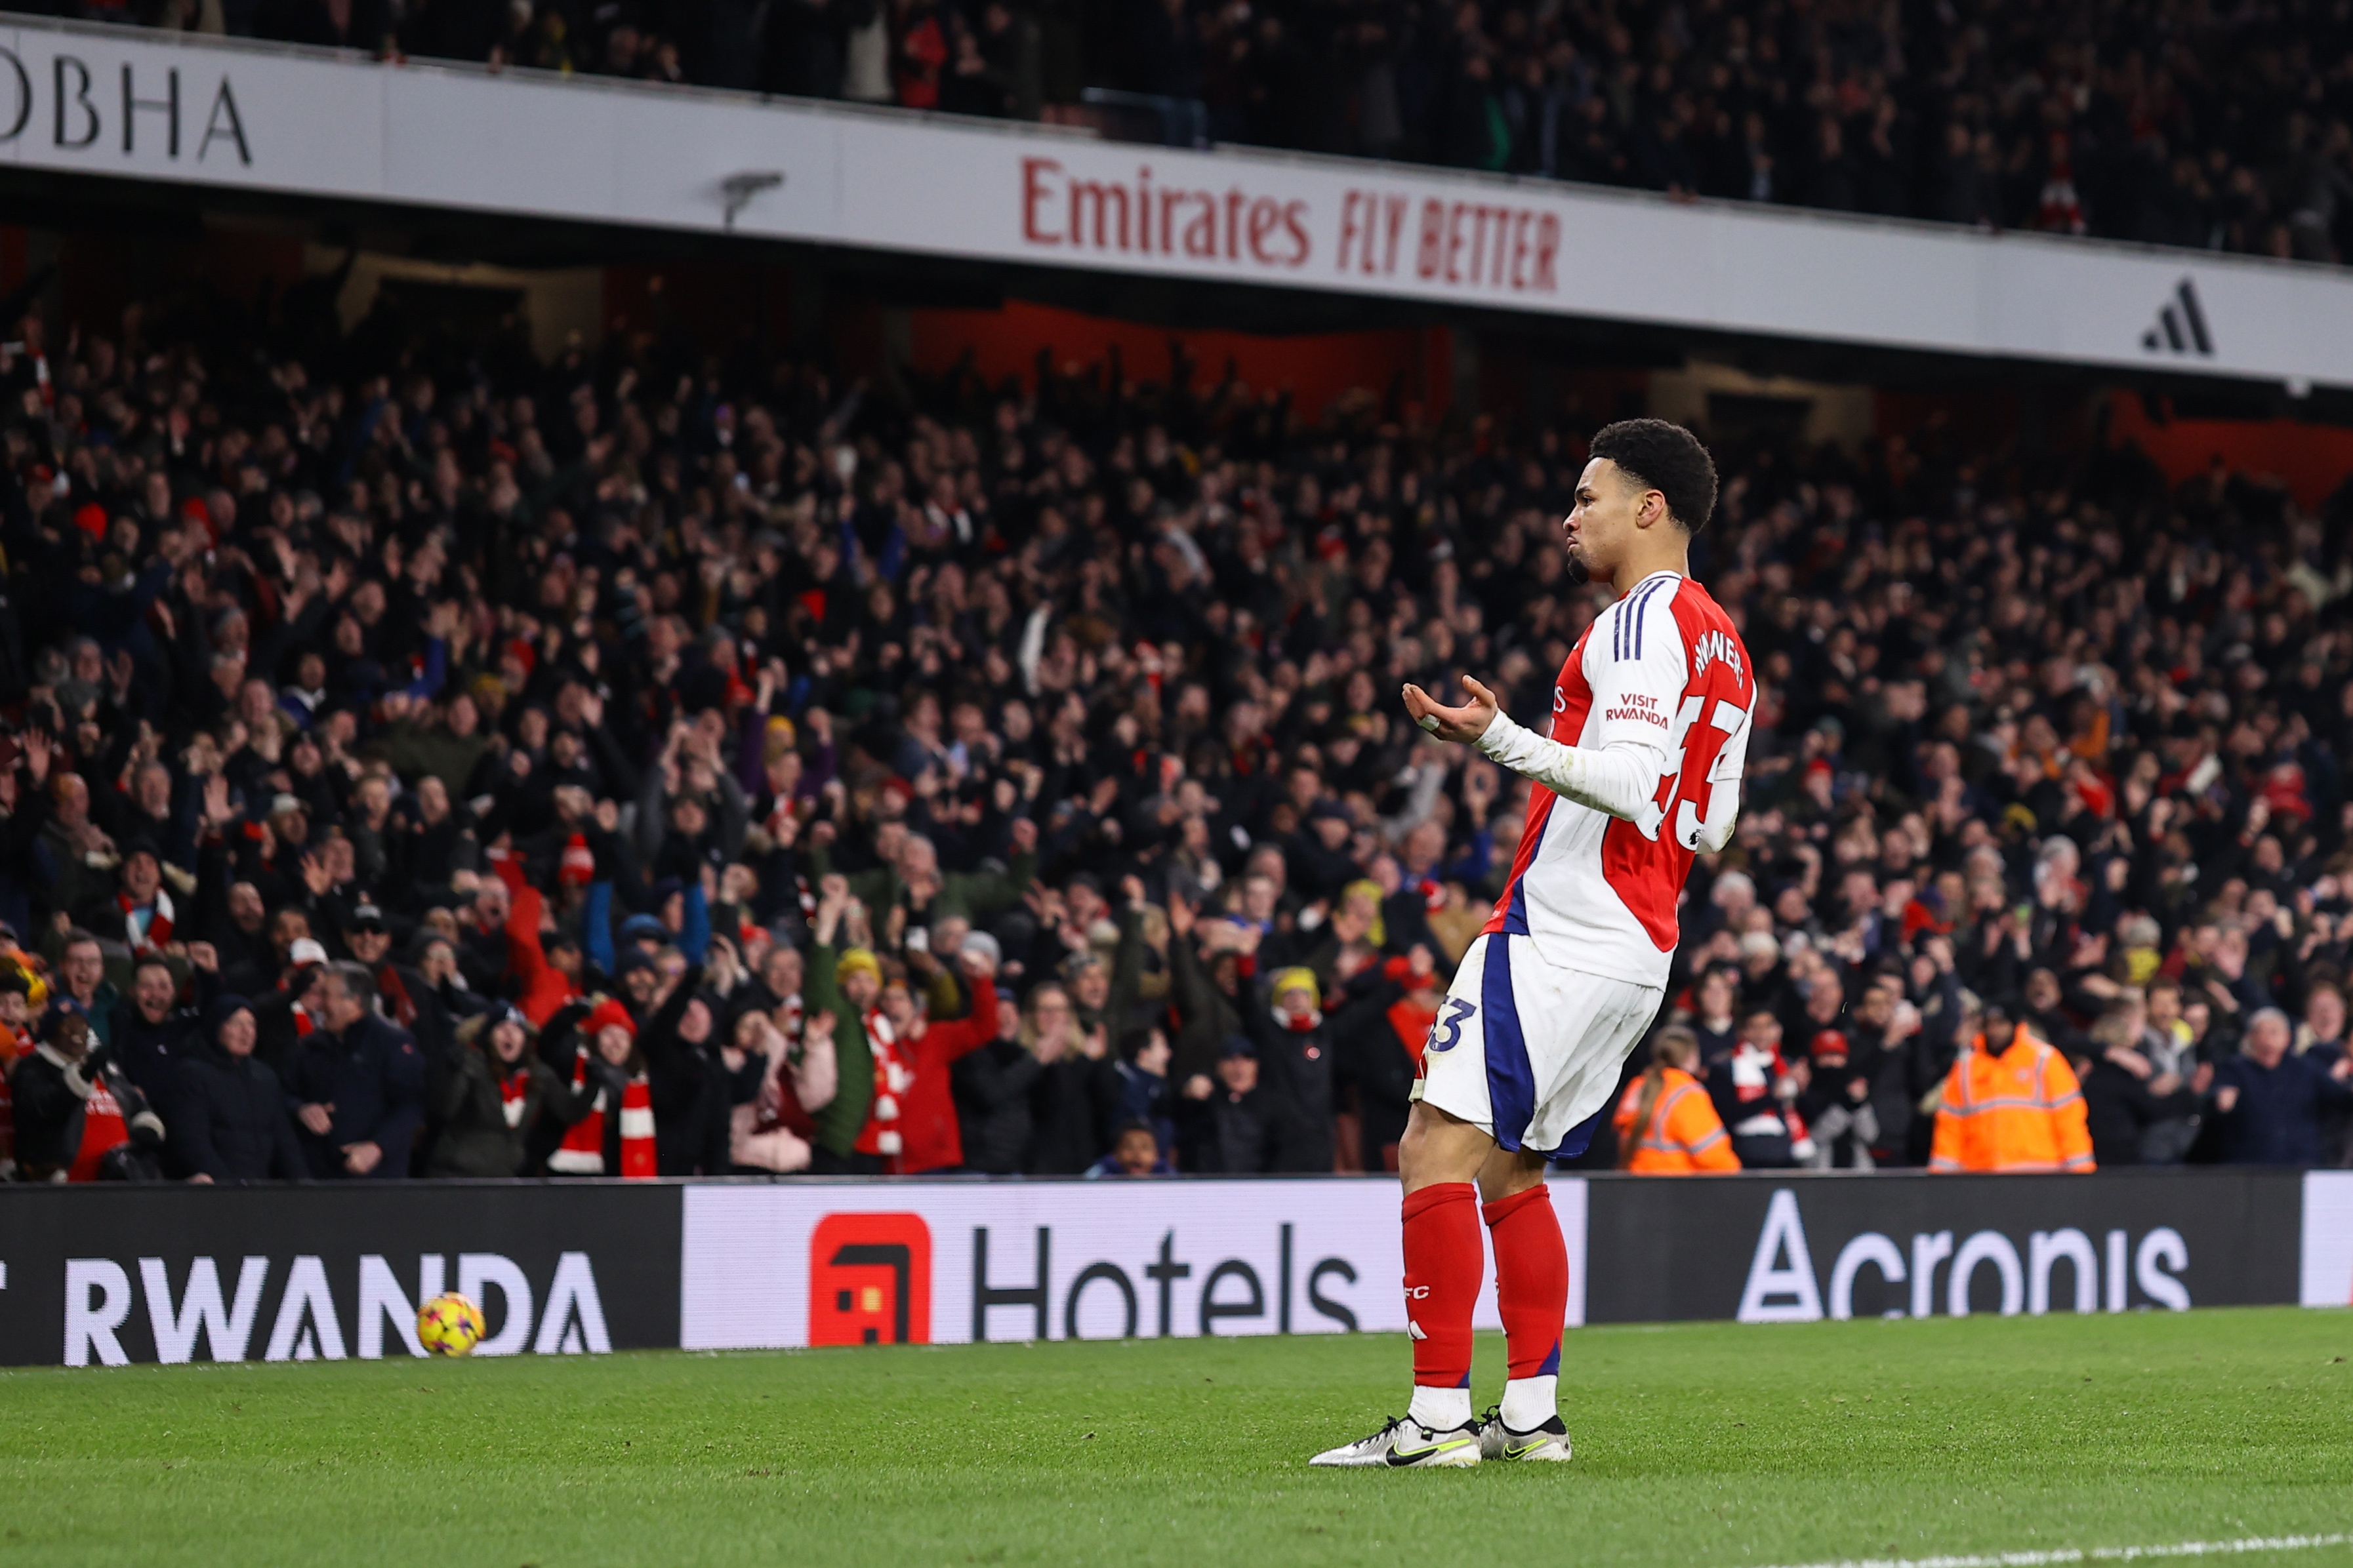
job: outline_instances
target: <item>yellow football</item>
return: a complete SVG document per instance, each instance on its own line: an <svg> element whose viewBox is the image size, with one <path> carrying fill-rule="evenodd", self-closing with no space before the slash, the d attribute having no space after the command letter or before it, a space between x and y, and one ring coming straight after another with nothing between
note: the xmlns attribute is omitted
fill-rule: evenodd
<svg viewBox="0 0 2353 1568"><path fill-rule="evenodd" d="M466 1295L449 1291L427 1300L417 1313L417 1337L424 1348L433 1355L455 1357L469 1354L484 1335L487 1327L480 1308Z"/></svg>

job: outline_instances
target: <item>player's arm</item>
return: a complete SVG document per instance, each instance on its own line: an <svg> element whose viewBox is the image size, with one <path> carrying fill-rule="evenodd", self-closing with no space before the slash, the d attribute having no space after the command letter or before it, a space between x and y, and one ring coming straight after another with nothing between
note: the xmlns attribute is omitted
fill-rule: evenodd
<svg viewBox="0 0 2353 1568"><path fill-rule="evenodd" d="M1687 841L1687 847L1706 855L1720 852L1731 842L1738 820L1741 787L1755 703L1741 712L1736 730L1724 740L1706 775L1709 788L1706 816L1700 820L1696 836Z"/></svg>
<svg viewBox="0 0 2353 1568"><path fill-rule="evenodd" d="M1671 619L1663 613L1649 629L1648 647L1637 646L1631 631L1588 640L1584 670L1593 691L1596 745L1577 746L1554 741L1519 725L1501 711L1493 693L1466 675L1461 681L1472 700L1460 709L1441 708L1416 685L1404 689L1409 712L1423 729L1445 740L1472 744L1488 757L1571 801L1632 822L1656 811L1654 799L1674 743L1685 657Z"/></svg>
<svg viewBox="0 0 2353 1568"><path fill-rule="evenodd" d="M1595 747L1572 746L1538 735L1498 711L1493 721L1472 743L1483 754L1570 801L1632 822L1651 806L1666 762L1665 747L1636 737L1615 739Z"/></svg>

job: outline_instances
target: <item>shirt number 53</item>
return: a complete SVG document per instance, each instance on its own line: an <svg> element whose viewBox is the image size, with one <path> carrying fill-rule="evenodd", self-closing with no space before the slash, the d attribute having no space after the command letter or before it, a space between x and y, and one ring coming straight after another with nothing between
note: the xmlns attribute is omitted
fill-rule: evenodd
<svg viewBox="0 0 2353 1568"><path fill-rule="evenodd" d="M1674 816L1674 838L1686 850L1696 850L1703 825L1707 821L1717 769L1714 766L1725 738L1738 731L1747 716L1746 710L1723 698L1712 700L1702 693L1687 695L1678 709L1671 732L1672 752L1656 793L1633 825L1649 839L1656 840L1671 812ZM1703 733L1699 741L1698 776L1689 787L1684 780L1691 772L1692 728L1704 709L1707 709L1707 726L1716 733Z"/></svg>

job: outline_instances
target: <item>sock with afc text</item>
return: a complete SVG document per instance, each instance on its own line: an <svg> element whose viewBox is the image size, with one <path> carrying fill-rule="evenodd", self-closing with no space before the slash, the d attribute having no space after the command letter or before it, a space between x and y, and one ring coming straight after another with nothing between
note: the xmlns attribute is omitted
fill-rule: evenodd
<svg viewBox="0 0 2353 1568"><path fill-rule="evenodd" d="M1474 1184L1449 1183L1425 1187L1404 1197L1402 1210L1406 1302L1414 1360L1414 1418L1432 1426L1454 1427L1470 1420L1469 1380L1472 1352L1472 1317L1485 1268Z"/></svg>
<svg viewBox="0 0 2353 1568"><path fill-rule="evenodd" d="M1508 1378L1501 1413L1506 1426L1517 1431L1530 1431L1556 1415L1556 1393L1568 1286L1568 1265L1565 1243L1546 1187L1541 1184L1484 1206L1496 1268L1498 1305L1507 1339Z"/></svg>

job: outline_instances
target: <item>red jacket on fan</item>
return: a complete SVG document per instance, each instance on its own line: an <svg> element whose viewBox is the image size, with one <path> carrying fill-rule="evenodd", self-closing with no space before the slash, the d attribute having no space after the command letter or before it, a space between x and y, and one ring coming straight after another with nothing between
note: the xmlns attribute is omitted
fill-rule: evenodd
<svg viewBox="0 0 2353 1568"><path fill-rule="evenodd" d="M992 1040L997 1036L998 1002L993 981L983 977L975 984L971 1011L965 1018L931 1023L913 1040L888 1039L889 1026L878 1016L870 1022L868 1033L874 1058L874 1092L867 1121L853 1146L859 1153L883 1155L890 1173L914 1173L962 1165L961 1136L952 1095L950 1069L955 1061ZM896 1133L896 1151L886 1147L885 1139Z"/></svg>

